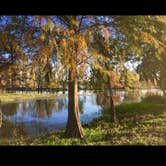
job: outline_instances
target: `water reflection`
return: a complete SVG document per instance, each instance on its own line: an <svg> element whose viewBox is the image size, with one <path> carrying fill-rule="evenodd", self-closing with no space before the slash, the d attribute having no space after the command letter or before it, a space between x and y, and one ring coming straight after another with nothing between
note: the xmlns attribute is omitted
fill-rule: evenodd
<svg viewBox="0 0 166 166"><path fill-rule="evenodd" d="M98 93L96 97L96 100L97 104L103 107L110 107L110 98L108 94L108 92L100 92L102 93ZM121 92L121 91L118 92L114 92L113 95L113 100L115 105L118 105L125 101L125 97L123 97L127 94L122 92L124 91Z"/></svg>
<svg viewBox="0 0 166 166"><path fill-rule="evenodd" d="M18 102L5 104L1 104L0 106L0 110L2 110L3 118L3 122L2 126L0 130L0 137L2 138L6 138L10 139L18 137L29 137L36 136L47 133L54 130L60 129L65 127L67 121L68 111L67 113L68 105L68 100L67 95L63 95L57 99L35 100ZM101 108L100 106L96 104L96 96L95 94L93 95L80 95L79 98L79 106L80 116L82 124L84 124L88 123L95 118L101 115Z"/></svg>
<svg viewBox="0 0 166 166"><path fill-rule="evenodd" d="M157 94L162 95L162 91L157 89L151 89L149 90L139 90L123 91L124 90L120 91L121 90L117 91L113 91L113 96L114 104L117 105L118 105L125 102L140 102L142 98L149 95L153 95ZM110 105L109 93L105 91L98 93L96 93L96 103L101 106L104 107L109 107Z"/></svg>
<svg viewBox="0 0 166 166"><path fill-rule="evenodd" d="M18 107L18 103L13 103L11 104L6 104L1 106L1 111L2 111L4 115L9 116L11 116L17 113Z"/></svg>

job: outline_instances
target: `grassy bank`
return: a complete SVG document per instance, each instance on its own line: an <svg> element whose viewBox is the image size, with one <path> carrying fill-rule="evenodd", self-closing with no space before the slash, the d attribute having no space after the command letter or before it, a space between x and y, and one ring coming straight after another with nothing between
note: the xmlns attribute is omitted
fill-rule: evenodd
<svg viewBox="0 0 166 166"><path fill-rule="evenodd" d="M77 139L67 139L64 134L64 130L60 131L44 136L31 140L16 141L12 144L31 145L166 145L166 105L161 103L159 99L159 101L155 100L155 102L150 100L145 102L144 100L140 103L128 103L122 104L116 107L118 120L118 124L110 124L110 116L109 109L103 109L103 116L95 120L87 126L84 129L85 138L83 140ZM6 144L10 144L12 143L8 143Z"/></svg>
<svg viewBox="0 0 166 166"><path fill-rule="evenodd" d="M64 131L62 131L52 134L35 139L31 144L36 145L36 144L41 145L166 145L166 107L165 105L149 103L133 103L131 104L123 104L117 107L118 113L117 111L118 120L119 120L118 124L111 124L109 121L109 113L108 109L104 110L104 116L92 122L88 127L84 127L85 138L84 140L74 139L64 139Z"/></svg>
<svg viewBox="0 0 166 166"><path fill-rule="evenodd" d="M42 94L28 93L24 94L23 92L23 94L17 93L0 93L0 102L11 102L21 100L37 99L49 98L54 97L57 95L55 94Z"/></svg>

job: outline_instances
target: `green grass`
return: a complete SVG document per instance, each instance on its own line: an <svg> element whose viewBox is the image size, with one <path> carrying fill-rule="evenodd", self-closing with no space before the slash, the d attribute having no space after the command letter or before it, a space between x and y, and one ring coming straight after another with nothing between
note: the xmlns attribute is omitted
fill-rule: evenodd
<svg viewBox="0 0 166 166"><path fill-rule="evenodd" d="M144 101L140 103L125 103L120 105L116 107L118 122L117 124L110 124L110 114L109 109L103 109L103 116L97 119L96 119L87 126L83 127L85 139L65 138L64 130L59 131L43 136L34 139L28 140L17 140L14 142L6 142L6 144L15 145L51 145L49 146L55 145L59 146L64 145L80 145L84 146L91 145L95 146L98 145L153 145L166 145L166 106L165 104L149 102L145 103ZM0 143L5 144L1 141Z"/></svg>
<svg viewBox="0 0 166 166"><path fill-rule="evenodd" d="M0 102L12 102L20 100L25 100L38 99L49 98L53 97L53 98L57 95L53 94L39 94L29 93L25 94L15 93L1 93L0 96Z"/></svg>
<svg viewBox="0 0 166 166"><path fill-rule="evenodd" d="M150 119L148 115L144 121L137 121L133 123L133 121L125 122L117 124L112 124L108 122L105 122L104 118L97 121L97 120L84 129L84 132L85 136L84 140L76 139L68 139L64 137L64 130L46 136L40 137L32 141L29 145L84 145L82 146L91 145L95 146L98 145L166 145L166 113L161 114L156 117L151 117ZM143 116L146 117L146 115Z"/></svg>

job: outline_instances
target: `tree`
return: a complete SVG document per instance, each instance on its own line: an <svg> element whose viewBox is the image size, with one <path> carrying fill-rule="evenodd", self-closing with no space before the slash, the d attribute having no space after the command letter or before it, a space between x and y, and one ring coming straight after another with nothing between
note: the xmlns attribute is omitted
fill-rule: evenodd
<svg viewBox="0 0 166 166"><path fill-rule="evenodd" d="M57 44L59 41L59 44L57 48L57 54L60 58L62 63L68 70L68 96L69 100L68 107L68 119L66 129L66 136L69 137L77 137L81 138L83 137L83 133L81 125L79 116L78 97L78 78L80 73L84 68L85 65L86 67L86 61L90 61L91 57L94 57L94 50L92 46L91 48L91 44L93 40L93 36L94 32L98 29L99 23L99 19L100 21L100 25L107 24L109 23L105 19L96 17L88 16L57 16L58 21L57 22L53 21L55 23L56 33L57 34L58 34L57 40Z"/></svg>
<svg viewBox="0 0 166 166"><path fill-rule="evenodd" d="M165 52L166 46L165 39L166 31L165 33L166 23L166 17L164 16L126 16L128 17L120 16L116 16L116 24L114 24L117 32L123 35L128 46L128 50L126 56L127 60L134 59L136 63L138 63L137 67L137 71L140 75L141 79L145 79L146 80L150 79L153 82L158 82L158 84L163 91L164 94L165 92L165 72L164 68L165 60ZM124 69L124 76L128 75L126 74ZM121 26L123 25L128 25L126 26Z"/></svg>
<svg viewBox="0 0 166 166"><path fill-rule="evenodd" d="M60 84L65 87L66 82L68 86L68 119L66 129L66 136L82 138L83 136L83 132L79 116L78 95L78 81L84 80L84 71L88 70L89 67L93 68L93 74L95 82L104 80L103 88L109 89L110 103L111 111L114 115L110 116L115 119L114 106L112 95L112 89L117 86L121 86L125 81L121 83L121 80L125 79L125 62L132 58L136 59L142 57L146 57L148 53L148 49L153 53L160 55L159 57L164 59L165 43L162 30L165 28L165 17L151 16L70 16L14 16L0 17L0 24L3 26L0 26L0 56L6 59L0 66L1 70L7 66L8 78L4 76L4 70L0 73L5 80L9 87L13 87L18 80L22 80L28 86L34 82L34 88L42 89L43 85L45 87L60 85ZM161 67L155 71L160 71L160 75L163 79L165 76L164 68ZM59 65L60 66L62 73L57 74L54 69ZM30 75L20 74L20 72L24 73L27 68ZM55 59L56 65L51 64L53 59ZM130 73L129 79L134 80ZM57 81L57 77L62 79ZM56 82L51 84L51 80ZM156 73L156 79L159 74ZM56 74L53 77L52 73ZM102 76L102 78L98 79L97 78ZM160 85L163 87L163 83Z"/></svg>
<svg viewBox="0 0 166 166"><path fill-rule="evenodd" d="M57 53L61 54L62 60L62 64L66 65L66 66L68 70L68 97L69 101L68 106L68 117L66 129L66 136L69 137L77 137L81 138L83 137L83 133L79 116L78 97L78 78L77 67L77 63L79 56L79 55L83 49L86 49L86 44L82 33L78 33L78 24L79 22L76 17L72 16L67 16L65 17L59 17L59 19L64 26L66 26L66 30L63 31L63 37L60 43L62 45L61 46L58 51L60 51Z"/></svg>
<svg viewBox="0 0 166 166"><path fill-rule="evenodd" d="M126 71L125 75L126 73L125 78L126 76L125 81L125 89L127 90L134 89L138 89L140 85L139 82L139 76L136 72L132 71L128 71L130 70Z"/></svg>
<svg viewBox="0 0 166 166"><path fill-rule="evenodd" d="M109 108L110 106L110 118L111 122L116 123L117 121L116 115L115 106L113 98L113 93L112 89L118 87L122 87L121 81L120 78L121 70L120 72L119 67L123 67L121 65L122 62L121 61L122 50L123 52L122 40L121 42L117 36L115 39L109 33L107 29L104 29L104 34L102 37L102 33L97 33L96 36L95 45L98 52L99 55L100 53L100 57L98 58L96 58L98 62L99 63L95 64L95 68L100 71L99 72L97 76L96 74L98 80L102 80L102 82L106 85L106 89L107 89L109 93L108 97L109 96L110 103Z"/></svg>

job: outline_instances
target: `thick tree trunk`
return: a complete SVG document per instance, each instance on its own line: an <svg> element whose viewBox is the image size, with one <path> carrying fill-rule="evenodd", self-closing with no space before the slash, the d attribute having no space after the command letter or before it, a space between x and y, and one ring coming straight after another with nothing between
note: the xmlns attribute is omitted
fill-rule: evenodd
<svg viewBox="0 0 166 166"><path fill-rule="evenodd" d="M116 123L117 121L116 112L114 104L112 91L111 80L110 76L108 76L108 84L109 94L110 100L110 104L111 118L111 122Z"/></svg>
<svg viewBox="0 0 166 166"><path fill-rule="evenodd" d="M69 71L69 79L68 96L68 117L66 129L66 137L72 137L79 138L83 138L83 133L81 124L80 119L79 113L78 98L78 85L76 73L76 70L72 71Z"/></svg>

